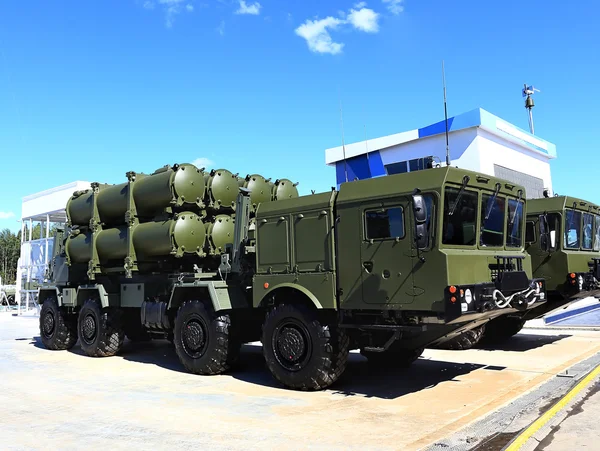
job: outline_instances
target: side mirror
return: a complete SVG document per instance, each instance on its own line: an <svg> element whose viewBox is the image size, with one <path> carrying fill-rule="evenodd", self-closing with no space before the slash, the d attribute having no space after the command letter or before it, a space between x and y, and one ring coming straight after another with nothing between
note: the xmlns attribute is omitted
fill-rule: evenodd
<svg viewBox="0 0 600 451"><path fill-rule="evenodd" d="M428 244L428 236L427 232L426 225L425 223L421 223L416 225L416 244L419 249L426 248Z"/></svg>
<svg viewBox="0 0 600 451"><path fill-rule="evenodd" d="M541 250L545 252L549 252L550 250L549 234L548 229L549 229L548 222L546 213L539 216L540 243Z"/></svg>
<svg viewBox="0 0 600 451"><path fill-rule="evenodd" d="M425 224L427 217L427 213L424 200L422 195L418 194L412 196L413 208L415 219L416 224Z"/></svg>

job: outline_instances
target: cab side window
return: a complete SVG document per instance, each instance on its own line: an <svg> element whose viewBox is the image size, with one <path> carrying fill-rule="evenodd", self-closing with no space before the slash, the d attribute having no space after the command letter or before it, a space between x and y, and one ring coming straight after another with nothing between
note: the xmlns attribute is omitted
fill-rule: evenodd
<svg viewBox="0 0 600 451"><path fill-rule="evenodd" d="M532 221L527 221L526 224L526 237L525 239L526 243L534 243L536 239L535 236L535 223Z"/></svg>
<svg viewBox="0 0 600 451"><path fill-rule="evenodd" d="M384 208L373 210L365 211L365 217L366 239L380 240L394 238L404 238L405 234L404 223L404 214L402 207L393 207L389 208Z"/></svg>

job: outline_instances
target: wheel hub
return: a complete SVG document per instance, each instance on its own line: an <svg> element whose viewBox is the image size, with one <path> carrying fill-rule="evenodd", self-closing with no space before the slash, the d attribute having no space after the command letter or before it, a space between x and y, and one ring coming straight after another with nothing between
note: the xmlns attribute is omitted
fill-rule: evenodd
<svg viewBox="0 0 600 451"><path fill-rule="evenodd" d="M95 319L92 315L88 315L83 319L82 332L82 336L86 342L91 343L95 337L97 328Z"/></svg>
<svg viewBox="0 0 600 451"><path fill-rule="evenodd" d="M306 345L301 333L295 328L288 327L281 331L277 344L279 351L283 357L290 363L298 361L304 352Z"/></svg>
<svg viewBox="0 0 600 451"><path fill-rule="evenodd" d="M47 312L44 317L43 320L43 331L46 337L50 337L53 334L55 326L55 321L54 316L51 312Z"/></svg>
<svg viewBox="0 0 600 451"><path fill-rule="evenodd" d="M273 348L277 361L286 369L290 371L299 371L306 365L310 358L312 349L309 333L304 326L293 321L289 321L277 328L273 337Z"/></svg>
<svg viewBox="0 0 600 451"><path fill-rule="evenodd" d="M197 358L201 356L204 350L206 343L206 335L204 326L198 319L190 319L184 326L182 332L182 343L185 351L191 358Z"/></svg>

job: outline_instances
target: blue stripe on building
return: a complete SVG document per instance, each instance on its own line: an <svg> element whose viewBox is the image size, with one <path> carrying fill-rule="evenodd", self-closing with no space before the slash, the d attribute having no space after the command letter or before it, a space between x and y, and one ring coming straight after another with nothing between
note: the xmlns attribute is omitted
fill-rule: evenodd
<svg viewBox="0 0 600 451"><path fill-rule="evenodd" d="M386 175L386 171L379 151L376 151L368 154L369 160L369 165L371 177L376 177Z"/></svg>
<svg viewBox="0 0 600 451"><path fill-rule="evenodd" d="M361 155L347 159L345 163L342 161L336 163L336 179L338 187L347 180L352 181L356 179L362 180L380 176L386 175L386 171L379 150L368 154Z"/></svg>

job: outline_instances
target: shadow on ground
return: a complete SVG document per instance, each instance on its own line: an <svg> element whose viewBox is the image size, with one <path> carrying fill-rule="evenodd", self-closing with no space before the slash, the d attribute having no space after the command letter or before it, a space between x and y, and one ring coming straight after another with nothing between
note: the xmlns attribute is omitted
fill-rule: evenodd
<svg viewBox="0 0 600 451"><path fill-rule="evenodd" d="M540 335L523 333L519 333L505 342L497 344L482 341L477 345L477 349L490 351L494 350L520 352L525 352L551 344L572 336L569 334L563 334L551 336L545 335Z"/></svg>
<svg viewBox="0 0 600 451"><path fill-rule="evenodd" d="M467 374L478 369L501 371L506 367L491 366L469 363L459 363L433 360L421 357L408 369L384 369L378 370L370 366L365 358L356 353L351 353L346 371L340 380L329 389L331 393L344 396L356 396L385 399L395 399L413 393L433 388L442 383L458 383L457 377ZM203 377L190 374L179 361L173 345L165 340L155 340L143 343L135 343L125 340L124 346L117 357L132 362L155 365L168 370L188 374L192 377ZM242 347L241 359L238 367L229 372L227 376L248 383L276 389L286 390L271 376L265 365L261 346L256 344L247 344ZM31 345L45 350L38 335L30 339L17 339L21 340L30 340ZM77 343L69 352L87 358Z"/></svg>

